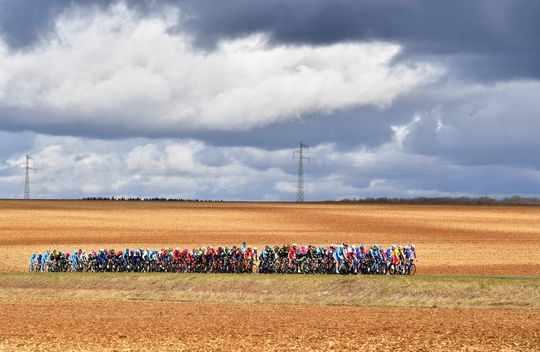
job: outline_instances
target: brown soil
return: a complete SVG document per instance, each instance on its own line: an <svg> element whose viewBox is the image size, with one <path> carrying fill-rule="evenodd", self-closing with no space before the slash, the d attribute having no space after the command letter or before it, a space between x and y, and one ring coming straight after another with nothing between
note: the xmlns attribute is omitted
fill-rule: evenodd
<svg viewBox="0 0 540 352"><path fill-rule="evenodd" d="M221 351L244 350L268 351L277 350L350 350L378 351L387 350L414 351L530 351L537 347L540 340L540 313L536 311L506 310L488 310L402 309L269 305L119 301L73 301L40 300L0 302L0 350L12 351L39 350L99 350L103 351L180 350Z"/></svg>
<svg viewBox="0 0 540 352"><path fill-rule="evenodd" d="M23 283L5 287L0 302L0 351L69 350L107 351L182 350L190 351L273 350L457 351L532 351L540 345L540 312L536 309L444 308L388 308L332 306L322 300L305 305L291 305L289 299L277 304L248 303L228 303L225 295L213 303L208 302L215 294L210 286L194 293L188 288L185 295L196 295L190 302L154 301L135 295L141 301L129 300L130 294L118 295L117 279L108 278L115 288L98 290L100 299L81 291L81 277L72 276L76 289L62 281L70 279L70 274L57 277L49 276L47 280L58 281L53 290L35 290L36 281L29 277L5 277L5 282L17 281ZM416 243L419 255L418 273L445 274L529 275L540 276L540 263L534 252L540 245L540 207L487 207L295 204L251 204L241 203L207 204L165 203L21 201L0 201L0 271L24 271L30 252L56 248L63 249L138 246L188 246L212 244L237 244L246 239L250 244L317 243L347 242L373 244ZM424 293L447 298L448 292L437 293L441 286L431 289L418 278L412 278ZM468 283L464 296L473 302L478 291ZM501 298L494 306L508 307L509 302ZM160 279L149 277L149 284L160 285ZM237 278L225 276L229 285ZM265 302L263 294L256 302Z"/></svg>
<svg viewBox="0 0 540 352"><path fill-rule="evenodd" d="M109 246L119 247L132 246L189 246L213 244L238 244L245 240L254 245L292 243L290 242L323 244L342 242L390 245L392 243L416 243L419 256L418 273L441 274L476 274L540 276L540 263L537 256L527 254L540 247L540 207L431 206L316 204L242 203L109 202L45 201L0 201L0 271L25 271L27 266L27 259L31 252L55 248L70 250L80 247L89 250Z"/></svg>

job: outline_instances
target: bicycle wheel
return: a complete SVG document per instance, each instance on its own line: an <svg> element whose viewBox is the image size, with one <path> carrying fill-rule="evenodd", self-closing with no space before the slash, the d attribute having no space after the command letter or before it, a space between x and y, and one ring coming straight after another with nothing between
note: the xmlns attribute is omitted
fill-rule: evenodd
<svg viewBox="0 0 540 352"><path fill-rule="evenodd" d="M415 264L411 264L408 269L408 274L411 275L415 275L416 271L416 266Z"/></svg>
<svg viewBox="0 0 540 352"><path fill-rule="evenodd" d="M390 275L394 275L396 274L396 270L395 265L391 265L388 271Z"/></svg>

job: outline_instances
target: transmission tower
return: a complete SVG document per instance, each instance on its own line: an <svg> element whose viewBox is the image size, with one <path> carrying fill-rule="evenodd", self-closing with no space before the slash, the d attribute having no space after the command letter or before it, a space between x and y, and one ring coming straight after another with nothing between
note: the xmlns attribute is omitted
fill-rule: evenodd
<svg viewBox="0 0 540 352"><path fill-rule="evenodd" d="M29 201L30 197L30 170L32 170L36 173L36 168L32 167L30 167L30 160L34 160L34 158L29 156L27 153L26 157L25 172L25 180L24 199Z"/></svg>
<svg viewBox="0 0 540 352"><path fill-rule="evenodd" d="M305 148L309 154L309 146L305 145L301 142L299 149L293 152L293 158L298 157L298 169L297 190L296 201L302 203L300 202L304 202L304 168L303 164L304 160L309 160L310 158L304 155L304 150Z"/></svg>

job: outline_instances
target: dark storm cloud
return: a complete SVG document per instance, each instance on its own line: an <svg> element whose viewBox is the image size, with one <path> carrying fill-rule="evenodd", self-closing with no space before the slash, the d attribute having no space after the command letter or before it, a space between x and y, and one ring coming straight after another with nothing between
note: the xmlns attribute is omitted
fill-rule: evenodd
<svg viewBox="0 0 540 352"><path fill-rule="evenodd" d="M380 40L397 42L405 46L405 55L448 55L450 62L461 66L461 71L465 74L488 80L495 78L540 76L539 62L540 58L540 2L533 0L486 0L472 1L466 0L444 1L431 0L361 1L328 1L320 0L257 2L246 0L222 1L198 1L190 6L196 17L191 22L191 28L202 40L213 42L224 36L238 36L253 32L262 31L271 33L275 41L296 43L325 44L343 41L368 40Z"/></svg>
<svg viewBox="0 0 540 352"><path fill-rule="evenodd" d="M360 40L380 40L397 42L405 46L405 55L447 55L460 69L461 73L487 80L517 77L540 77L539 65L540 59L540 2L535 0L452 0L397 0L389 1L369 0L365 1L345 0L254 1L250 0L207 1L168 0L156 2L127 0L127 3L142 15L166 4L178 5L184 13L182 31L186 27L196 36L199 46L210 47L220 39L243 36L255 32L268 32L276 42L320 44ZM47 34L57 15L70 6L106 6L115 1L109 0L76 1L70 0L0 0L0 27L2 34L12 47L25 47Z"/></svg>
<svg viewBox="0 0 540 352"><path fill-rule="evenodd" d="M189 6L195 17L193 21L194 30L210 38L226 35L236 36L258 31L272 32L276 40L288 42L305 42L315 44L325 44L347 40L386 40L404 42L417 49L433 53L489 52L498 52L502 49L526 50L532 47L540 48L537 40L540 29L537 19L540 12L540 4L533 0L481 0L475 1L463 0L445 1L435 0L355 1L343 0L331 1L319 0L258 2L249 0L233 0L229 1L196 1Z"/></svg>
<svg viewBox="0 0 540 352"><path fill-rule="evenodd" d="M106 6L114 2L114 0L90 0L86 1L66 0L0 0L0 28L1 34L5 41L13 48L24 48L29 46L50 34L53 29L54 22L57 16L72 6L80 6L91 7Z"/></svg>

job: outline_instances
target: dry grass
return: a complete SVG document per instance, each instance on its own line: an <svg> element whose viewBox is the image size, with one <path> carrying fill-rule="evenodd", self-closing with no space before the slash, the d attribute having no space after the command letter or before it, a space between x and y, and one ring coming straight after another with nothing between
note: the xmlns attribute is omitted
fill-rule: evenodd
<svg viewBox="0 0 540 352"><path fill-rule="evenodd" d="M197 301L225 303L250 303L328 305L395 307L484 308L519 308L540 309L540 278L453 277L444 276L406 277L361 277L266 275L192 274L139 274L135 273L123 274L100 273L94 274L11 274L0 274L0 299L34 299L38 298L87 300L92 299L144 300L159 301Z"/></svg>

